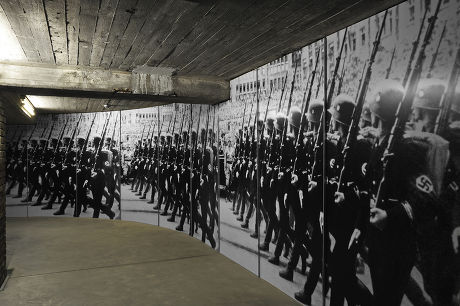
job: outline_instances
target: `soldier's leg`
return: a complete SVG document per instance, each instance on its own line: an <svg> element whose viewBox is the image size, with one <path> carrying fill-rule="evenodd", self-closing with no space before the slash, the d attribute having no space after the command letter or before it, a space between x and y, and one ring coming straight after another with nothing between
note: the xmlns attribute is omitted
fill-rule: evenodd
<svg viewBox="0 0 460 306"><path fill-rule="evenodd" d="M239 212L239 217L236 219L239 221L243 221L244 214L246 205L247 205L247 195L246 188L243 188L241 192L241 208Z"/></svg>
<svg viewBox="0 0 460 306"><path fill-rule="evenodd" d="M245 219L244 218L244 223L242 224L241 225L242 228L248 228L249 226L249 221L252 216L254 209L254 200L255 196L256 195L252 194L251 195L247 197L248 208Z"/></svg>
<svg viewBox="0 0 460 306"><path fill-rule="evenodd" d="M21 177L18 183L18 188L17 195L13 198L21 198L22 196L23 191L24 187L24 177Z"/></svg>
<svg viewBox="0 0 460 306"><path fill-rule="evenodd" d="M68 195L65 195L63 200L59 208L56 212L53 213L53 215L63 215L65 214L65 210L68 205L68 204L70 200Z"/></svg>
<svg viewBox="0 0 460 306"><path fill-rule="evenodd" d="M153 178L151 185L152 185L151 189L151 193L149 204L153 204L154 202L156 190L157 186L156 188L156 182Z"/></svg>
<svg viewBox="0 0 460 306"><path fill-rule="evenodd" d="M53 205L58 196L58 192L57 190L53 192L52 192L51 196L49 200L45 206L40 209L44 210L47 210L52 209L52 205Z"/></svg>
<svg viewBox="0 0 460 306"><path fill-rule="evenodd" d="M93 210L93 218L99 218L100 213L102 204L102 192L94 191L93 192L93 198L91 202Z"/></svg>
<svg viewBox="0 0 460 306"><path fill-rule="evenodd" d="M11 191L15 186L17 182L16 178L14 175L9 185L6 190L6 195L8 195L12 192Z"/></svg>
<svg viewBox="0 0 460 306"><path fill-rule="evenodd" d="M309 271L308 276L303 289L295 294L295 298L305 304L311 305L311 297L318 283L319 277L321 275L323 267L323 255L322 251L323 245L323 238L320 231L319 227L313 230L312 244L311 256L312 254L312 260ZM327 292L329 288L328 277L323 275L322 279L323 285L323 291ZM329 246L328 241L325 247L327 249Z"/></svg>
<svg viewBox="0 0 460 306"><path fill-rule="evenodd" d="M150 190L151 186L151 180L150 177L147 181L146 179L146 186L144 190L143 194L140 199L146 199L147 195L147 194Z"/></svg>

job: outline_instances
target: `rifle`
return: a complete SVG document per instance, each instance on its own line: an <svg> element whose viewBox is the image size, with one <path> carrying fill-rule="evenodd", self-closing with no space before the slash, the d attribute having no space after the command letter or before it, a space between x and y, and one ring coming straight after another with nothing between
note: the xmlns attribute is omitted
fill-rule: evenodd
<svg viewBox="0 0 460 306"><path fill-rule="evenodd" d="M66 150L64 157L64 163L67 160L69 152L70 152L72 146L72 142L75 137L77 130L78 127L82 117L82 113L81 113L79 118L70 138L69 143Z"/></svg>
<svg viewBox="0 0 460 306"><path fill-rule="evenodd" d="M154 130L153 132L154 128L154 123L152 122L149 126L148 132L146 136L146 140L145 147L147 144L148 140L151 136L150 135L151 132L153 136ZM144 149L144 146L142 146L143 142L142 140L141 145L142 155L141 157L142 159L145 158L145 153L146 153Z"/></svg>
<svg viewBox="0 0 460 306"><path fill-rule="evenodd" d="M412 63L414 59L416 52L417 51L421 36L424 25L428 10L428 6L426 6L419 30L417 37L414 41L413 43L413 47L411 52L405 74L403 80L402 85L405 87L410 75L412 71Z"/></svg>
<svg viewBox="0 0 460 306"><path fill-rule="evenodd" d="M205 137L203 141L202 139L202 150L201 165L200 178L202 177L204 169L204 160L206 148L207 142L208 133L209 123L210 105L208 105L207 116L206 124Z"/></svg>
<svg viewBox="0 0 460 306"><path fill-rule="evenodd" d="M338 55L336 59L336 62L333 73L331 77L329 86L329 90L327 94L326 103L325 107L321 115L319 130L323 130L323 117L326 116L326 112L329 107L331 103L334 91L336 79L338 71L340 64L342 53L344 48L345 40L348 29L346 27L342 41L340 50ZM317 162L317 153L319 149L322 145L322 141L323 135L320 133L318 133L315 140L314 150L315 152L315 160L313 164L313 168L312 171L313 175L315 174L318 166L319 166L319 162ZM325 131L329 131L328 122L324 122ZM386 19L386 12L384 17ZM318 86L318 92L319 90L319 84Z"/></svg>
<svg viewBox="0 0 460 306"><path fill-rule="evenodd" d="M318 80L317 88L316 90L315 99L318 98L319 93L320 89L321 82L323 74L323 67L321 67L320 76ZM320 52L320 51L321 50L317 51Z"/></svg>
<svg viewBox="0 0 460 306"><path fill-rule="evenodd" d="M313 72L312 72L310 81L310 83L309 87L307 82L307 84L302 102L301 119L299 127L299 131L296 139L295 146L295 158L292 173L296 173L295 172L298 156L298 144L300 140L303 130L303 124L305 117L306 111L308 111L308 107L311 99L313 86L316 74L317 67L318 65L320 52L318 50L315 65ZM308 94L306 98L305 100L305 95L307 92L307 88L308 90Z"/></svg>
<svg viewBox="0 0 460 306"><path fill-rule="evenodd" d="M167 152L169 156L171 146L173 145L172 142L174 139L175 126L176 122L176 117L177 113L175 110L174 114L174 118L173 121L171 137L171 143L168 147L167 150L168 150Z"/></svg>
<svg viewBox="0 0 460 306"><path fill-rule="evenodd" d="M94 159L94 163L92 169L92 171L95 171L96 167L97 161L104 145L105 138L112 113L111 111L109 114L109 115L106 120L106 123L104 124L103 131L99 145L96 150L96 153Z"/></svg>
<svg viewBox="0 0 460 306"><path fill-rule="evenodd" d="M358 85L358 89L356 94L355 101L357 100L360 93L360 90L362 82L364 77L364 73L365 73L368 62L367 58L364 63L363 68L360 79Z"/></svg>
<svg viewBox="0 0 460 306"><path fill-rule="evenodd" d="M281 95L280 102L278 106L278 108L277 112L280 112L282 107L283 96L284 94L287 82L288 75L288 71L286 71L286 75L284 79Z"/></svg>
<svg viewBox="0 0 460 306"><path fill-rule="evenodd" d="M54 164L56 160L56 156L59 149L59 143L60 143L62 139L69 120L69 118L68 118L65 123L59 135L59 136L56 147L54 150L53 154L53 158L52 163Z"/></svg>
<svg viewBox="0 0 460 306"><path fill-rule="evenodd" d="M46 151L48 147L49 143L49 141L51 137L55 123L55 121L53 121L53 123L49 132L46 142L44 150ZM44 151L41 157L41 161L43 164L44 156L45 158L45 153Z"/></svg>
<svg viewBox="0 0 460 306"><path fill-rule="evenodd" d="M239 159L241 154L243 141L244 129L245 117L246 115L247 101L244 100L244 104L243 117L241 129L241 135L237 135L240 137L238 137L239 147L238 152L238 156L234 156L237 158L234 160L234 164L238 158ZM240 133L238 130L238 134Z"/></svg>
<svg viewBox="0 0 460 306"><path fill-rule="evenodd" d="M143 136L145 131L146 125L144 125L143 128L141 135L140 141L141 139L141 144L139 144L141 145L137 144L138 148L138 153L137 151L136 158L139 154L140 156L140 152L142 148Z"/></svg>
<svg viewBox="0 0 460 306"><path fill-rule="evenodd" d="M449 115L456 91L456 87L458 83L460 71L460 48L458 48L455 59L449 78L448 85L447 89L442 98L440 104L440 111L436 120L435 129L435 133L444 137L446 133L448 126L448 121Z"/></svg>
<svg viewBox="0 0 460 306"><path fill-rule="evenodd" d="M114 139L115 135L116 128L118 121L118 117L117 115L116 120L114 126L112 135L110 144L109 145L109 150L112 150L113 148ZM153 132L152 130L152 134L153 136Z"/></svg>
<svg viewBox="0 0 460 306"><path fill-rule="evenodd" d="M425 58L425 50L430 42L440 8L441 4L443 0L439 0L433 16L430 17L429 22L421 48L413 70L410 76L408 85L404 96L397 109L395 121L389 136L388 143L385 149L382 160L383 162L383 175L378 188L376 202L376 207L381 207L386 196L386 179L389 175L390 164L393 159L395 150L395 146L403 137L405 129L405 126L411 112L414 98L416 94L418 84L420 79Z"/></svg>
<svg viewBox="0 0 460 306"><path fill-rule="evenodd" d="M264 122L266 122L268 114L270 102L271 101L272 89L273 88L270 88L269 96L268 99L265 112L264 118ZM264 126L263 124L260 134L261 138L262 137L264 133L265 124Z"/></svg>
<svg viewBox="0 0 460 306"><path fill-rule="evenodd" d="M32 159L35 160L38 148L39 148L39 147L38 143L34 149L34 152L32 154ZM46 131L49 124L43 129L43 130L41 134L39 139L43 138L44 136L45 131Z"/></svg>
<svg viewBox="0 0 460 306"><path fill-rule="evenodd" d="M337 91L337 95L339 95L341 93L343 84L345 69L345 60L344 63L342 65L342 69L339 79L339 83Z"/></svg>
<svg viewBox="0 0 460 306"><path fill-rule="evenodd" d="M82 159L83 155L84 152L86 151L89 139L90 134L96 118L97 113L95 113L93 117L93 119L88 130L85 140L84 144L80 152L79 159L77 167L77 169L80 169Z"/></svg>
<svg viewBox="0 0 460 306"><path fill-rule="evenodd" d="M336 59L336 62L333 74L331 77L331 81L326 103L327 108L331 103L332 97L334 92L336 79L337 77L338 71L340 64L343 51L346 39L346 35L348 31L348 26L345 30L342 41L340 51Z"/></svg>
<svg viewBox="0 0 460 306"><path fill-rule="evenodd" d="M434 67L439 51L440 46L444 37L446 30L446 28L447 20L446 20L437 45L435 52L432 57L432 58L427 75L427 78L431 78Z"/></svg>
<svg viewBox="0 0 460 306"><path fill-rule="evenodd" d="M288 118L292 102L292 98L294 87L295 78L298 64L296 63L292 80L290 93L286 114L287 114L285 119L284 120L283 129L281 137L280 153L282 152L282 149L284 145L284 141L286 137L288 121L287 116ZM283 158L283 154L280 154L279 166L278 168L279 170L280 171Z"/></svg>
<svg viewBox="0 0 460 306"><path fill-rule="evenodd" d="M266 147L270 147L270 151L269 152L267 165L269 165L271 161L271 157L273 150L272 151L273 144L273 140L275 136L275 130L274 128L270 136L269 142L269 146ZM286 74L285 81L283 85L281 97L278 105L277 112L279 112L281 111L282 101L283 94L285 90L287 80L288 72L286 72ZM293 77L294 79L295 74L295 72ZM297 65L296 63L296 67L297 69Z"/></svg>
<svg viewBox="0 0 460 306"><path fill-rule="evenodd" d="M396 45L395 45L393 49L389 65L386 71L386 74L385 79L389 79L390 74L394 58L395 57Z"/></svg>
<svg viewBox="0 0 460 306"><path fill-rule="evenodd" d="M186 141L183 150L183 154L182 169L184 169L186 158L186 151L188 147L188 141ZM191 129L192 123L191 116L188 120L189 124L188 125L188 132L187 134L190 140L191 134ZM186 107L184 110L184 114L186 111ZM192 107L193 106L190 106L190 111Z"/></svg>
<svg viewBox="0 0 460 306"><path fill-rule="evenodd" d="M373 48L369 60L364 80L360 89L359 97L354 108L345 144L342 152L343 154L343 162L341 171L339 177L337 192L340 192L348 179L349 171L351 160L350 152L352 152L355 146L359 129L359 123L370 81L372 73L372 68L379 48L388 10L386 10L379 31L373 44Z"/></svg>

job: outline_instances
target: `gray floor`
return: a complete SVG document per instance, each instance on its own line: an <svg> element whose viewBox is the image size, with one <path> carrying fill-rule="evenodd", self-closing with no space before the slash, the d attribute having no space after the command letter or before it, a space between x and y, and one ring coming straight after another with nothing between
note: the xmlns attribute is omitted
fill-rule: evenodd
<svg viewBox="0 0 460 306"><path fill-rule="evenodd" d="M274 287L199 241L181 233L158 227L134 222L84 219L36 217L38 218L7 218L7 267L13 270L4 291L0 293L0 305L298 305L295 301Z"/></svg>

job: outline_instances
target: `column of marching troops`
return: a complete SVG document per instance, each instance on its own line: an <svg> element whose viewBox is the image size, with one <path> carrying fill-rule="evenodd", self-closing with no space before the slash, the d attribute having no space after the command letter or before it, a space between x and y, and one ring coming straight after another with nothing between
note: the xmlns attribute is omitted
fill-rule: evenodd
<svg viewBox="0 0 460 306"><path fill-rule="evenodd" d="M324 296L330 292L330 305L367 305L401 305L404 295L415 305L460 305L460 299L460 93L457 88L460 72L460 48L456 52L448 81L431 78L431 72L436 56L434 56L428 72L422 68L441 4L440 0L428 23L425 35L401 82L390 78L392 59L385 78L369 89L374 60L378 52L387 12L384 16L355 98L340 92L341 85L335 86L341 55L339 55L323 99L312 98L312 90L317 68L313 70L306 88L301 107L291 106L295 72L292 80L290 97L279 101L278 113L269 114L270 95L265 109L258 118L254 117L245 124L244 119L238 134L230 182L233 198L231 208L243 228L248 228L250 217L255 216L255 227L251 237L258 238L261 220L265 221L265 236L259 247L260 251L269 251L271 241L276 247L267 262L279 266L282 253L289 261L286 268L279 272L279 276L292 282L296 267L301 259L301 274L306 272L307 258L311 256L310 269L303 289L295 294L295 299L310 306L313 293L321 276ZM369 289L357 276L358 259L363 260L370 268L371 283ZM423 283L414 279L411 272L415 266L423 276ZM257 204L257 188L261 201Z"/></svg>
<svg viewBox="0 0 460 306"><path fill-rule="evenodd" d="M52 210L54 204L58 204L59 208L53 215L64 215L69 204L73 210L73 216L78 217L90 207L93 211L93 218L98 218L101 212L111 219L115 218L115 212L111 210L116 200L120 206L120 193L118 189L120 177L119 169L120 157L114 137L107 136L110 116L105 120L102 135L95 134L90 142L90 134L96 118L95 113L87 134L75 136L81 122L82 114L74 127L68 127L68 119L60 129L57 137L52 137L54 129L55 122L51 121L43 130L40 137L34 137L35 126L28 137L22 139L20 134L17 141L13 140L7 144L7 175L9 182L6 192L7 196L17 185L17 194L12 198L22 198L25 192L27 196L20 202L27 203L32 203L31 206L42 206L41 210ZM71 136L65 136L70 131Z"/></svg>
<svg viewBox="0 0 460 306"><path fill-rule="evenodd" d="M246 123L244 113L237 139L229 186L232 193L231 208L244 228L248 228L250 219L256 217L253 237L257 239L262 219L266 225L259 250L268 252L272 243L276 246L268 261L279 266L281 254L289 259L288 266L278 274L291 282L300 258L302 274L307 270L307 258L311 257L307 279L302 290L295 294L295 298L308 305L320 278L323 284L323 294L330 292L330 305L374 305L400 305L404 295L415 305L458 305L460 282L459 236L460 232L460 94L456 89L460 72L460 49L456 51L454 64L447 81L431 78L431 72L424 71L425 51L430 42L441 0L428 22L423 40L410 60L403 81L390 79L391 62L386 78L369 88L374 60L378 51L387 12L385 14L355 97L341 93L342 83L335 87L340 60L340 54L322 100L317 98L321 81L316 79L320 52L317 53L315 68L305 87L305 93L300 107L292 106L293 77L290 94L286 93L287 108L280 99L275 115L269 112L270 96L265 110L251 112ZM215 247L214 230L218 223L218 147L214 128L209 128L209 109L205 127L175 129L175 121L165 134L150 132L137 145L127 176L132 179L131 189L152 205L157 194L156 210L162 210L162 216L172 212L168 220L172 222L180 215L178 230L182 231L187 218L190 224L190 235L201 229L202 242L207 240ZM9 145L8 161L9 191L15 184L19 185L18 196L22 196L24 185L28 181L30 190L26 202L38 195L35 205L41 205L44 198L49 197L45 210L62 196L61 207L55 214L63 214L68 202L75 205L75 216L88 207L93 207L96 218L101 211L111 217L115 214L110 210L115 198L119 203L119 172L115 171L120 159L114 142L104 134L94 137L91 148L87 149L88 137L77 137L75 149L73 137L31 139ZM358 257L369 265L372 287L368 288L356 275ZM415 266L423 276L423 284L414 280L411 272ZM314 82L318 83L315 99L312 94ZM182 123L186 112L183 108ZM156 130L162 130L162 122Z"/></svg>
<svg viewBox="0 0 460 306"><path fill-rule="evenodd" d="M186 219L190 225L189 234L194 235L201 228L201 238L204 243L207 239L213 248L217 247L213 231L218 227L219 220L218 209L218 186L217 173L218 161L217 139L214 130L216 116L211 114L211 106L207 106L206 124L200 122L203 106L200 106L196 129L190 118L186 121L186 115L193 106L189 106L174 114L174 119L169 122L167 130L163 133L164 122L159 122L157 131L154 124L150 127L145 139L143 134L137 144L127 175L131 182L131 190L142 199L149 199L148 203L153 204L157 194L157 203L152 209L159 211L163 210L159 215L166 216L171 214L167 221L175 222L176 216L180 216L180 220L176 230L183 231ZM179 131L176 130L176 120L181 116Z"/></svg>

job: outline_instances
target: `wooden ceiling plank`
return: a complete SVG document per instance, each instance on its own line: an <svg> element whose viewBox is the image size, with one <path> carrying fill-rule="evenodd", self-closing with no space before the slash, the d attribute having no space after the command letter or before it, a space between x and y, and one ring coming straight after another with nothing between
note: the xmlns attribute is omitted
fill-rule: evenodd
<svg viewBox="0 0 460 306"><path fill-rule="evenodd" d="M41 60L46 63L55 63L55 59L52 46L46 15L43 4L42 0L20 0L20 4L25 15L26 15L29 26L32 33L34 42L38 50Z"/></svg>
<svg viewBox="0 0 460 306"><path fill-rule="evenodd" d="M6 0L1 2L1 5L14 32L26 56L29 61L40 62L41 60L39 53L35 45L32 32L27 21L27 17L18 5L16 1L12 0Z"/></svg>
<svg viewBox="0 0 460 306"><path fill-rule="evenodd" d="M159 66L165 59L171 55L174 50L184 39L190 35L195 27L199 24L206 13L210 10L212 6L210 3L206 3L193 7L191 7L183 12L180 19L177 19L175 23L172 25L169 33L159 45L147 61L147 65L152 66Z"/></svg>
<svg viewBox="0 0 460 306"><path fill-rule="evenodd" d="M164 14L170 10L171 6L174 2L174 0L159 0L155 2L155 9L151 10L144 24L135 39L131 47L123 61L119 67L124 70L131 69L135 67L134 63L136 59L139 55L145 48L149 40L154 34L159 24L163 19Z"/></svg>
<svg viewBox="0 0 460 306"><path fill-rule="evenodd" d="M164 13L170 8L172 1L168 0L156 0L154 7L150 11L146 19L139 32L136 36L130 48L124 58L122 62L119 66L120 69L125 70L132 68L132 64L136 58L139 53L145 48L146 42L153 34Z"/></svg>
<svg viewBox="0 0 460 306"><path fill-rule="evenodd" d="M163 66L169 66L182 67L185 63L187 58L192 56L192 54L202 52L197 47L201 45L207 39L217 33L222 26L221 22L218 22L225 16L230 13L230 9L234 6L231 1L217 2L201 19L197 26L192 31L184 40L180 42L171 55L162 62Z"/></svg>
<svg viewBox="0 0 460 306"><path fill-rule="evenodd" d="M140 35L143 28L149 21L148 19L154 7L157 3L157 1L147 0L139 0L135 9L135 11L131 18L129 23L122 37L119 45L112 60L110 67L113 68L120 68L120 67L132 48L138 36Z"/></svg>
<svg viewBox="0 0 460 306"><path fill-rule="evenodd" d="M132 16L134 15L136 5L138 0L124 0L119 2L113 21L105 47L100 65L98 65L105 68L109 68L116 51L120 43L121 38L125 32Z"/></svg>
<svg viewBox="0 0 460 306"><path fill-rule="evenodd" d="M67 31L66 18L65 14L66 10L66 4L65 0L44 0L44 5L49 25L49 29L50 33L52 46L57 65L58 64L68 64Z"/></svg>
<svg viewBox="0 0 460 306"><path fill-rule="evenodd" d="M218 34L207 40L205 44L201 45L199 48L204 51L188 59L187 63L180 67L181 73L190 73L198 65L203 61L206 61L217 55L221 54L233 40L234 35L246 35L249 33L238 34L240 30L243 32L247 29L241 29L239 25L244 24L245 20L251 17L254 11L258 10L261 15L267 14L273 10L273 6L277 7L280 1L265 3L265 7L260 1L253 1L245 5L239 5L235 7L229 12L231 16L223 16L227 21L226 25Z"/></svg>
<svg viewBox="0 0 460 306"><path fill-rule="evenodd" d="M79 28L78 45L78 65L89 66L92 46L93 36L94 36L98 13L99 7L99 1L89 0L80 0Z"/></svg>
<svg viewBox="0 0 460 306"><path fill-rule="evenodd" d="M246 70L248 65L254 68L267 63L267 59L274 60L269 54L289 53L306 45L309 43L304 41L308 38L312 42L317 40L324 36L323 33L333 28L340 29L347 26L346 22L349 18L350 14L356 14L357 9L353 6L341 7L337 5L332 8L340 10L336 12L332 11L324 11L324 6L322 12L320 7L316 7L318 13L312 12L314 17L298 19L293 26L285 28L277 34L273 41L276 43L269 47L260 43L258 46L253 46L255 53L238 58L237 62L229 65L224 66L215 73L226 78L233 78L242 74L243 69ZM328 18L328 16L334 16L334 18ZM368 16L363 14L362 18ZM377 7L375 13L379 11Z"/></svg>
<svg viewBox="0 0 460 306"><path fill-rule="evenodd" d="M287 4L283 4L270 13L261 18L252 19L250 23L243 24L242 27L248 29L245 31L238 31L238 33L234 39L226 49L228 50L227 54L211 63L206 63L207 67L207 71L214 71L227 63L248 54L248 50L253 50L251 45L255 43L257 44L261 41L266 44L276 39L273 36L281 32L286 32L284 27L303 16L312 16L307 12L311 11L313 3L306 1L303 3L295 2ZM280 19L273 18L274 13L284 17ZM307 18L311 20L311 17Z"/></svg>
<svg viewBox="0 0 460 306"><path fill-rule="evenodd" d="M187 2L185 3L177 3L174 0L170 2L169 9L164 12L159 21L156 25L155 30L150 37L147 38L148 40L142 50L137 56L131 66L131 68L138 66L145 65L150 57L156 49L170 32L173 25L176 20L180 17L182 13L190 7L190 5L196 5L196 3Z"/></svg>
<svg viewBox="0 0 460 306"><path fill-rule="evenodd" d="M280 28L275 31L276 25L265 29L264 33L257 33L257 35L245 43L241 43L242 47L234 46L234 50L219 59L215 59L214 63L204 64L198 68L205 74L211 72L216 75L218 71L226 70L226 67L233 66L262 52L266 53L266 49L271 49L271 47L276 41L283 40L288 36L292 35L293 29L287 27L290 21L299 19L299 14L305 16L304 19L309 21L310 23L313 17L303 12L309 10L309 8L304 8L304 10L299 8L296 13L286 17L284 21L278 23ZM305 33L305 29L301 31ZM294 50L290 49L291 53Z"/></svg>
<svg viewBox="0 0 460 306"><path fill-rule="evenodd" d="M189 72L195 70L200 71L206 67L213 66L217 66L219 61L227 55L231 53L236 49L243 45L258 33L262 31L267 31L270 27L266 26L266 23L274 24L281 29L285 16L282 12L289 12L297 10L299 7L304 6L307 2L298 2L274 1L265 4L257 3L246 10L241 20L237 24L232 27L227 28L223 35L223 39L207 50L202 56L201 61L196 61L183 72ZM279 14L278 18L273 18L273 14ZM247 49L250 53L253 50ZM219 47L224 45L225 48ZM227 53L224 55L221 53Z"/></svg>
<svg viewBox="0 0 460 306"><path fill-rule="evenodd" d="M77 65L78 61L78 54L79 44L78 40L79 30L79 22L80 4L80 0L66 0L66 18L67 28L68 50L68 65Z"/></svg>
<svg viewBox="0 0 460 306"><path fill-rule="evenodd" d="M92 47L90 61L90 66L99 66L101 62L103 54L113 21L115 14L115 12L119 2L119 0L102 0L98 15L95 33L92 43Z"/></svg>

